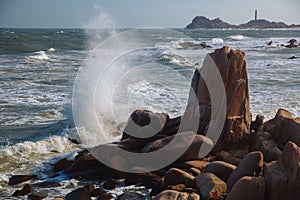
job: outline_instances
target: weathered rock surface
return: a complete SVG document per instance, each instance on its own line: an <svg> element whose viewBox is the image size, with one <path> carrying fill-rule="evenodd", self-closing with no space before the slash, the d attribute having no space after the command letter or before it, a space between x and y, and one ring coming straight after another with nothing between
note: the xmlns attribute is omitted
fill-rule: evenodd
<svg viewBox="0 0 300 200"><path fill-rule="evenodd" d="M288 184L288 179L277 161L275 161L268 163L264 168L264 172L263 174L265 178L266 182L266 195L265 199L268 200L276 200L289 199L287 196L288 192L288 188L287 182Z"/></svg>
<svg viewBox="0 0 300 200"><path fill-rule="evenodd" d="M240 179L239 180L234 186L227 197L227 200L264 200L265 192L265 187L266 189L265 183L265 179L262 177L253 177L245 176Z"/></svg>
<svg viewBox="0 0 300 200"><path fill-rule="evenodd" d="M207 146L211 146L212 148L212 141L208 138L202 135L195 135L194 133L190 132L184 132L176 134L177 141L175 142L171 145L166 145L168 144L176 137L174 136L170 136L160 139L148 144L142 151L144 153L155 151L156 151L164 147L165 147L165 152L164 152L167 157L168 153L170 155L175 152L183 152L183 154L176 160L179 161L186 161L199 159L199 152L202 145ZM191 140L191 144L188 146L190 142Z"/></svg>
<svg viewBox="0 0 300 200"><path fill-rule="evenodd" d="M179 184L183 184L188 187L192 187L192 188L196 186L195 181L195 177L182 170L174 168L172 168L166 173L164 183L164 188L166 188L169 186L174 186Z"/></svg>
<svg viewBox="0 0 300 200"><path fill-rule="evenodd" d="M248 136L250 132L251 118L249 96L248 78L246 64L244 57L245 56L244 52L237 50L229 50L229 47L225 47L216 50L209 55L216 65L224 83L227 100L227 111L225 123L223 131L215 148L215 151L239 148L245 146L247 143ZM204 66L198 71L197 69L192 80L192 88L196 95L197 99L190 95L185 115L186 115L189 120L196 116L194 110L197 110L197 105L200 112L199 126L197 133L206 135L207 129L211 121L217 119L212 119L211 112L211 103L210 94L201 72L204 69L213 67L210 61L209 57L205 57ZM211 77L211 82L217 77ZM217 107L221 105L213 105Z"/></svg>
<svg viewBox="0 0 300 200"><path fill-rule="evenodd" d="M251 134L251 138L249 146L249 151L260 151L263 153L265 161L268 162L275 161L273 160L278 160L281 154L281 150L279 149L277 144L273 139L270 133L266 132L258 131L260 132L253 133Z"/></svg>
<svg viewBox="0 0 300 200"><path fill-rule="evenodd" d="M218 177L211 173L202 173L196 177L196 185L200 192L201 199L205 200L212 199L218 199L226 192L227 188L227 187L226 183L219 179Z"/></svg>
<svg viewBox="0 0 300 200"><path fill-rule="evenodd" d="M205 167L205 172L208 172L214 174L222 180L222 181L227 182L227 181L231 174L236 168L236 166L222 161L215 161L207 165L206 169Z"/></svg>
<svg viewBox="0 0 300 200"><path fill-rule="evenodd" d="M200 200L200 198L198 194L193 193L189 194L184 192L180 192L172 190L165 190L156 196L153 200L166 200L170 199L175 200Z"/></svg>
<svg viewBox="0 0 300 200"><path fill-rule="evenodd" d="M300 182L300 148L296 144L292 142L288 142L285 147L279 159L270 163L265 166L264 171L264 176L266 180L267 185L266 196L266 200L278 200L280 199L295 200L299 198L300 192L299 188Z"/></svg>
<svg viewBox="0 0 300 200"><path fill-rule="evenodd" d="M241 162L237 167L231 174L227 182L229 190L230 189L234 186L234 185L241 177L246 176L258 176L262 169L263 165L263 155L261 152L257 151L258 152L252 152L247 155Z"/></svg>
<svg viewBox="0 0 300 200"><path fill-rule="evenodd" d="M264 131L271 133L273 139L283 148L288 141L291 141L300 146L300 118L293 118L292 114L287 111L283 109L279 109L274 119L269 120L269 121L264 124Z"/></svg>

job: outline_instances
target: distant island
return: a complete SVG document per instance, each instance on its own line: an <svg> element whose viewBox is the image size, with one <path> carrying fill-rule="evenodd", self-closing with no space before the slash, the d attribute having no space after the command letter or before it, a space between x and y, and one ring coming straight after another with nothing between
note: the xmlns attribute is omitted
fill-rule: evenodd
<svg viewBox="0 0 300 200"><path fill-rule="evenodd" d="M225 29L229 28L238 29L249 29L253 28L257 29L276 28L299 28L300 26L300 25L294 25L296 24L288 25L283 22L271 22L267 20L263 19L257 19L257 9L255 12L255 19L243 24L237 25L230 24L226 22L225 22L219 18L214 19L210 20L204 16L197 16L193 19L191 23L186 26L187 29L197 29L201 28L218 29Z"/></svg>

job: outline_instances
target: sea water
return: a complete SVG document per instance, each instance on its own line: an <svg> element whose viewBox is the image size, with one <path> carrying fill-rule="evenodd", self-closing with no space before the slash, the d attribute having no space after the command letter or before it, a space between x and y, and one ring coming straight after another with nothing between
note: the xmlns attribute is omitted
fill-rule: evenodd
<svg viewBox="0 0 300 200"><path fill-rule="evenodd" d="M42 180L51 176L51 164L63 157L73 158L82 147L81 145L72 143L70 139L79 139L72 117L72 94L73 86L78 70L85 63L85 59L93 53L91 44L95 47L113 34L124 30L109 31L105 30L88 30L97 32L99 37L91 42L86 30L78 29L0 29L0 197L8 197L21 186L8 187L7 182L9 177L14 174L24 174L31 173L38 174L38 179ZM120 119L125 120L134 109L147 109L156 112L167 112L173 117L181 115L184 111L188 96L190 83L196 63L201 64L206 54L225 45L233 49L242 49L246 54L246 58L249 78L251 109L253 118L258 114L264 115L266 119L272 119L279 108L287 109L296 117L300 116L300 59L287 59L293 56L300 56L300 48L289 49L281 46L291 39L300 40L300 30L271 30L196 30L174 29L191 38L189 42L182 38L168 38L165 43L131 53L128 57L137 65L141 61L153 62L168 67L152 70L149 74L150 78L135 79L131 77L130 81L123 83L125 90L119 90L119 100L124 91L130 93L129 109L127 113L120 113ZM40 190L51 197L63 195L77 187L80 183L61 174L53 180L61 181L62 186L54 190ZM199 43L204 42L213 48L201 49L189 48L181 44L185 42ZM174 70L184 77L188 84L179 81L176 77L168 76L168 70ZM122 67L126 67L125 59L121 59L118 64ZM166 85L151 80L165 79ZM121 193L122 189L118 188L114 194ZM266 45L270 40L274 41L272 45ZM118 124L106 124L106 126L118 126ZM162 35L157 35L153 37L162 37Z"/></svg>

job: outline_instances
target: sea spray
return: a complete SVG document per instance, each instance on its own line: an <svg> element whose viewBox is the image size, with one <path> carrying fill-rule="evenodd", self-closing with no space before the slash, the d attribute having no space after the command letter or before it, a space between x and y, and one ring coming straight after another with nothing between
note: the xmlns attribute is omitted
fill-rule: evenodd
<svg viewBox="0 0 300 200"><path fill-rule="evenodd" d="M87 47L89 50L93 49L102 42L106 39L115 34L115 30L114 21L109 13L100 7L100 6L96 4L95 3L94 8L97 14L90 18L88 22L82 23L81 24L82 28L84 29L85 33L88 37L88 40L86 41Z"/></svg>

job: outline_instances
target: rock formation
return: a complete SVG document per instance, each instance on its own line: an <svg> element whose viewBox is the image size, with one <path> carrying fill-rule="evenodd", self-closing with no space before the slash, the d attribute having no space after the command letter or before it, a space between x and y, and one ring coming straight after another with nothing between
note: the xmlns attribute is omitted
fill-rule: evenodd
<svg viewBox="0 0 300 200"><path fill-rule="evenodd" d="M209 54L210 58L206 58L206 60L212 59L214 62L204 62L202 69L206 67L212 67L216 66L222 78L225 89L227 99L226 108L227 106L225 124L221 135L215 150L226 150L243 147L247 144L247 139L250 132L251 118L249 96L248 78L246 64L244 57L245 56L244 52L237 50L229 50L229 47L225 47L216 50L214 53ZM195 99L190 95L186 111L191 113L184 113L187 115L191 115L187 118L195 117L191 111L198 109L194 106L198 104L200 114L199 125L197 133L205 135L212 119L211 120L212 105L209 91L205 82L205 78L201 76L201 71L196 70L193 77L191 86L197 98ZM215 77L208 77L214 81ZM221 86L215 85L216 88Z"/></svg>

